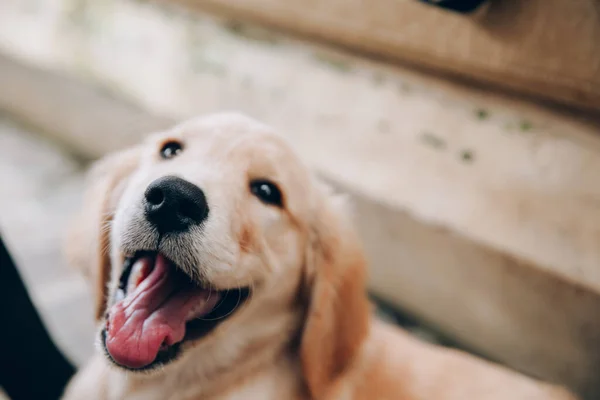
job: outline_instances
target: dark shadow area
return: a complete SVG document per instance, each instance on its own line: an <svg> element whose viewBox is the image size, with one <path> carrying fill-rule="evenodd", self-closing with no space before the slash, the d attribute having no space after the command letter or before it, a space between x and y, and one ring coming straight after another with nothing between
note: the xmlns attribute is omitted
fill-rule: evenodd
<svg viewBox="0 0 600 400"><path fill-rule="evenodd" d="M75 369L53 342L31 300L17 268L0 236L0 313L2 321L0 332L0 385L12 400L49 399L58 399L61 395L66 384L75 371Z"/></svg>

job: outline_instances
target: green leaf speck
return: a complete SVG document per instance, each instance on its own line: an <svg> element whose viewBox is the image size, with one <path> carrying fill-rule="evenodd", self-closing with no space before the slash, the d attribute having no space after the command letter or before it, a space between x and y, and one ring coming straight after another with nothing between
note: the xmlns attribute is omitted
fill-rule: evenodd
<svg viewBox="0 0 600 400"><path fill-rule="evenodd" d="M471 150L465 149L467 150L462 150L460 154L461 160L466 163L470 163L474 161L474 154L472 150Z"/></svg>
<svg viewBox="0 0 600 400"><path fill-rule="evenodd" d="M476 114L477 119L481 120L485 120L489 118L489 111L485 109L481 108L475 111L475 116Z"/></svg>
<svg viewBox="0 0 600 400"><path fill-rule="evenodd" d="M441 150L446 148L447 146L446 142L441 138L437 136L430 132L423 132L420 136L423 143L435 149L437 149Z"/></svg>

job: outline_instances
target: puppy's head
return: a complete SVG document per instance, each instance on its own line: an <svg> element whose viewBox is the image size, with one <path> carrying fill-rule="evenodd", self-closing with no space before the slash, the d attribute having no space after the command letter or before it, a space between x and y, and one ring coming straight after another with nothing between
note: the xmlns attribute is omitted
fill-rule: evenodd
<svg viewBox="0 0 600 400"><path fill-rule="evenodd" d="M310 390L317 393L325 389L352 359L366 333L368 311L364 291L364 264L358 244L342 212L330 194L314 181L310 174L283 140L264 126L245 117L229 114L222 114L186 122L167 132L152 136L143 144L102 160L94 169L81 218L75 223L70 246L73 260L86 268L97 285L97 317L101 326L101 342L110 360L128 370L145 370L170 363L179 355L210 346L215 358L220 358L219 348L243 336L245 342L270 334L293 336L301 331L300 357ZM286 321L287 325L276 325L277 318Z"/></svg>

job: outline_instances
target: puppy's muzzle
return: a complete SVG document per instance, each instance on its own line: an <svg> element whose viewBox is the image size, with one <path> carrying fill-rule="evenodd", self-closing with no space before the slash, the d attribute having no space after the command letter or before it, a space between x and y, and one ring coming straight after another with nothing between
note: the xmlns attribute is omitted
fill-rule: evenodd
<svg viewBox="0 0 600 400"><path fill-rule="evenodd" d="M157 229L160 234L175 233L185 231L194 225L199 225L208 217L209 209L204 192L197 186L185 180L175 176L166 176L153 181L147 188L144 195L144 201L145 215L148 221Z"/></svg>

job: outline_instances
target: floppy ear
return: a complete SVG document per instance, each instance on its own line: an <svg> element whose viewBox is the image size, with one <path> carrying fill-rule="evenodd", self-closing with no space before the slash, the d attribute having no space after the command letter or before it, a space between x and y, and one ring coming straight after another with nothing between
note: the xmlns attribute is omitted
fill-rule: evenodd
<svg viewBox="0 0 600 400"><path fill-rule="evenodd" d="M117 201L123 191L125 182L138 164L138 148L133 148L109 155L95 163L88 174L86 191L84 195L82 209L71 223L67 236L66 253L70 264L80 269L92 284L95 298L95 316L97 321L103 316L106 306L107 284L110 278L110 226Z"/></svg>
<svg viewBox="0 0 600 400"><path fill-rule="evenodd" d="M320 208L314 222L313 237L307 257L309 300L309 306L300 348L302 367L308 388L313 399L321 399L325 397L339 377L343 375L358 353L368 333L369 326L370 306L366 292L366 262L357 236L342 209L331 202L326 202L325 206Z"/></svg>

